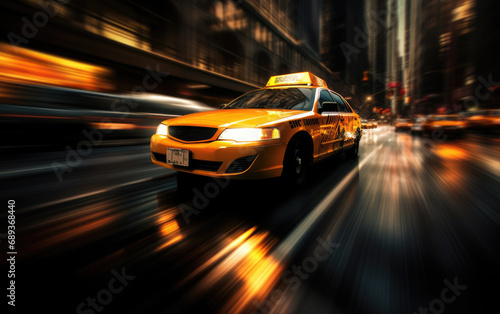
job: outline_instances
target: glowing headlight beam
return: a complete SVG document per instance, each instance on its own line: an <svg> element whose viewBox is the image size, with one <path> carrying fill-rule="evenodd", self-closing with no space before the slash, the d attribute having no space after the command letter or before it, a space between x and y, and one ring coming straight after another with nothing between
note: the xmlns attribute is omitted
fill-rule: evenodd
<svg viewBox="0 0 500 314"><path fill-rule="evenodd" d="M157 129L156 134L167 136L168 134L168 129L167 125L163 124L159 124L158 128Z"/></svg>
<svg viewBox="0 0 500 314"><path fill-rule="evenodd" d="M218 139L221 140L230 140L240 142L246 142L266 140L276 139L280 139L280 131L276 128L236 128L232 129L227 129L223 131L220 135Z"/></svg>

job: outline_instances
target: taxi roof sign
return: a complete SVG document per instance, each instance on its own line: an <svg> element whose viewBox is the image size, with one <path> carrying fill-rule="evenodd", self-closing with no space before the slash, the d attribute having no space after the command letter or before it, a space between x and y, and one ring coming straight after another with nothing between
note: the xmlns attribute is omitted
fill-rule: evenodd
<svg viewBox="0 0 500 314"><path fill-rule="evenodd" d="M303 85L316 86L321 87L328 88L326 82L322 79L309 72L298 72L300 73L295 73L283 75L272 76L266 85L266 87L282 86L291 85Z"/></svg>

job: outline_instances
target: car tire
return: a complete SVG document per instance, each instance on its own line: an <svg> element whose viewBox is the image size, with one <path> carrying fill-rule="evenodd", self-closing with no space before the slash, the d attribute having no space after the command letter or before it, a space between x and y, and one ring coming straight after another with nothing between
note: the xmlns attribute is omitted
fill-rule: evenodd
<svg viewBox="0 0 500 314"><path fill-rule="evenodd" d="M303 184L305 181L311 165L312 160L312 156L310 151L309 146L305 138L301 136L292 139L288 146L285 155L284 159L283 166L282 178L286 184L297 186Z"/></svg>

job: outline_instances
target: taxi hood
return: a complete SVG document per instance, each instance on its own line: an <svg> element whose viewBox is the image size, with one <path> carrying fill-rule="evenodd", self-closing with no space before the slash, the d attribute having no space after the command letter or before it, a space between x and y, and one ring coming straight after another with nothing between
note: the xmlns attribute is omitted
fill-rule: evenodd
<svg viewBox="0 0 500 314"><path fill-rule="evenodd" d="M183 125L207 127L222 127L226 128L231 127L255 127L260 125L300 114L311 113L308 111L297 110L269 109L224 109L218 110L189 114L178 118L168 120L168 125Z"/></svg>

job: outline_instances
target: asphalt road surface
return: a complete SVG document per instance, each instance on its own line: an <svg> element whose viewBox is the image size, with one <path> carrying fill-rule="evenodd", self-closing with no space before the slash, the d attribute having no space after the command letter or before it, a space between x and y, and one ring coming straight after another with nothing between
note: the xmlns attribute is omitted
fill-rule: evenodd
<svg viewBox="0 0 500 314"><path fill-rule="evenodd" d="M152 165L147 145L95 148L85 156L69 157L69 151L2 156L2 198L5 209L1 215L2 251L7 253L7 199L15 200L16 251L15 274L16 313L27 313L28 308L47 313L348 313L493 313L500 293L500 154L498 138L470 135L460 139L437 139L417 137L384 126L364 132L358 158L353 160L340 155L315 165L306 184L298 190L291 190L276 180L243 182L209 179L178 188L175 172ZM4 270L4 289L10 287L6 272L10 265L5 254L1 262Z"/></svg>

